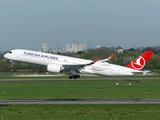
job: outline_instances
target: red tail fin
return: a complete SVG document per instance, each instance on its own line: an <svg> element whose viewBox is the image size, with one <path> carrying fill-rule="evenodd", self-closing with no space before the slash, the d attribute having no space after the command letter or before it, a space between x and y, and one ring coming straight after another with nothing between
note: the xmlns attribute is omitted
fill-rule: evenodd
<svg viewBox="0 0 160 120"><path fill-rule="evenodd" d="M153 53L153 51L146 51L137 58L128 64L126 67L138 70L142 70L142 69L145 65L149 59L150 57Z"/></svg>

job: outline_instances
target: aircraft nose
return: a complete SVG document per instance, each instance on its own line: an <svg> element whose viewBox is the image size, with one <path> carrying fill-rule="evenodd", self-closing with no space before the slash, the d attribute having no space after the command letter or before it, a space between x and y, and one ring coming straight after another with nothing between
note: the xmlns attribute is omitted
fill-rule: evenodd
<svg viewBox="0 0 160 120"><path fill-rule="evenodd" d="M7 52L4 56L4 58L7 58L8 54Z"/></svg>

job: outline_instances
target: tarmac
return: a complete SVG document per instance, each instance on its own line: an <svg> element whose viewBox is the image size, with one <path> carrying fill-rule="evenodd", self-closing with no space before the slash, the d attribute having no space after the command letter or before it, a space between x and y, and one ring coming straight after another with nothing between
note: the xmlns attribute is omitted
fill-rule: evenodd
<svg viewBox="0 0 160 120"><path fill-rule="evenodd" d="M56 99L54 100L0 100L0 106L11 105L32 105L39 104L37 105L53 104L160 104L160 100L152 100L148 99L144 100L86 100L72 99L68 99L64 100L62 99L56 100Z"/></svg>
<svg viewBox="0 0 160 120"><path fill-rule="evenodd" d="M130 100L89 100L73 99L54 99L52 100L0 100L0 106L11 105L18 105L35 104L160 104L160 100L154 99L155 100L150 99L146 99L144 100L140 99ZM66 78L34 78L25 78L21 79L21 78L19 79L0 79L0 82L5 82L16 81L14 82L23 81L36 81L59 80L70 80ZM131 77L125 78L115 78L110 77L106 78L84 78L76 79L77 80L128 80L126 81L135 80L137 81L142 80L151 80L149 79L156 80L160 80L160 78L129 78ZM71 79L74 80L76 80L75 79Z"/></svg>

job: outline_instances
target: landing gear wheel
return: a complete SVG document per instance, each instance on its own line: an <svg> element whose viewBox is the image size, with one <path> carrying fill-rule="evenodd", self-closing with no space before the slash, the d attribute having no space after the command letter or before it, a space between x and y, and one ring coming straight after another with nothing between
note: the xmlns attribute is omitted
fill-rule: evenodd
<svg viewBox="0 0 160 120"><path fill-rule="evenodd" d="M73 77L74 76L69 76L69 79L72 79Z"/></svg>
<svg viewBox="0 0 160 120"><path fill-rule="evenodd" d="M74 76L69 76L69 79L75 79L80 78L80 75L72 75Z"/></svg>
<svg viewBox="0 0 160 120"><path fill-rule="evenodd" d="M77 78L80 78L80 75L77 75Z"/></svg>
<svg viewBox="0 0 160 120"><path fill-rule="evenodd" d="M77 75L73 75L73 78L76 79L77 79Z"/></svg>

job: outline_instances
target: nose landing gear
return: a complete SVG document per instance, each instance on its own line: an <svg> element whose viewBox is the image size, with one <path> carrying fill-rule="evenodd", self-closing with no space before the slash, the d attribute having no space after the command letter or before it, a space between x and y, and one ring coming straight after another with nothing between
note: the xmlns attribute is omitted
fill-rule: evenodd
<svg viewBox="0 0 160 120"><path fill-rule="evenodd" d="M12 60L10 61L11 65L11 68L15 67L14 66L14 64Z"/></svg>

